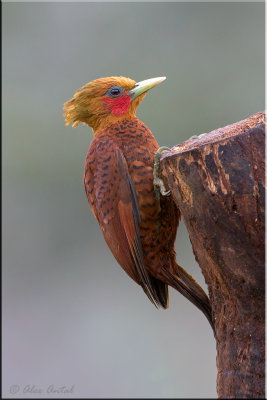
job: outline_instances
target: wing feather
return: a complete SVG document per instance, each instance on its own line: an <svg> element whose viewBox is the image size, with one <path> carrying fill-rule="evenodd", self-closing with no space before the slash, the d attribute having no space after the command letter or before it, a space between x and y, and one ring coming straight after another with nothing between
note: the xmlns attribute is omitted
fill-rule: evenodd
<svg viewBox="0 0 267 400"><path fill-rule="evenodd" d="M140 218L137 199L133 183L131 179L126 161L120 149L113 142L107 153L101 146L97 149L94 155L96 161L91 165L88 159L85 169L85 173L84 182L87 196L93 212L101 227L104 237L114 256L122 267L136 282L140 284L150 300L157 307L162 304L162 300L158 295L159 290L154 278L150 276L145 265L139 230Z"/></svg>

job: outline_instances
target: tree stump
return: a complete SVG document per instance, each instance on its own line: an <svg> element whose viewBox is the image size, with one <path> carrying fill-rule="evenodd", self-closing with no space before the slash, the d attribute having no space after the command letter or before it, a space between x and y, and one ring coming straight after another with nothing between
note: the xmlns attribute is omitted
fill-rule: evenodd
<svg viewBox="0 0 267 400"><path fill-rule="evenodd" d="M161 172L166 189L170 191L181 213L189 234L194 254L201 268L207 284L211 302L217 348L217 390L219 398L265 398L265 233L264 229L265 183L265 112L260 112L247 119L189 140L173 148L161 156Z"/></svg>

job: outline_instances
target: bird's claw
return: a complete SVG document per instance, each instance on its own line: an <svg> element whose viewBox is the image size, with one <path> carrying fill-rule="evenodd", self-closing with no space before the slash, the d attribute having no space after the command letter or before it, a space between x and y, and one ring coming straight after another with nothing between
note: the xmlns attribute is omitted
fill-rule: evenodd
<svg viewBox="0 0 267 400"><path fill-rule="evenodd" d="M154 178L153 182L157 198L160 199L160 193L162 196L166 196L170 194L170 190L167 191L164 184L162 179L159 177L160 171L160 158L161 154L165 151L169 151L171 150L167 147L160 147L155 154L154 161L154 167L153 174Z"/></svg>
<svg viewBox="0 0 267 400"><path fill-rule="evenodd" d="M195 135L191 136L188 140L200 138L205 135L207 134L205 133L201 133L203 134Z"/></svg>
<svg viewBox="0 0 267 400"><path fill-rule="evenodd" d="M158 178L154 178L154 181L153 181L155 188L155 190L160 192L162 194L160 195L166 196L170 194L170 190L166 191L165 185L164 184L162 180L163 179Z"/></svg>

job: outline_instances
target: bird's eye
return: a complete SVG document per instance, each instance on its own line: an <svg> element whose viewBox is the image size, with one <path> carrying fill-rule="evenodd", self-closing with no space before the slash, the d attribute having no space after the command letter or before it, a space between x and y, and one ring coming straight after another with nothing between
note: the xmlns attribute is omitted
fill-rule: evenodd
<svg viewBox="0 0 267 400"><path fill-rule="evenodd" d="M123 93L124 89L120 87L118 87L114 86L110 88L107 93L108 96L113 97L115 98L120 96Z"/></svg>
<svg viewBox="0 0 267 400"><path fill-rule="evenodd" d="M120 94L120 90L118 89L112 89L110 93L112 94L110 95L117 96Z"/></svg>

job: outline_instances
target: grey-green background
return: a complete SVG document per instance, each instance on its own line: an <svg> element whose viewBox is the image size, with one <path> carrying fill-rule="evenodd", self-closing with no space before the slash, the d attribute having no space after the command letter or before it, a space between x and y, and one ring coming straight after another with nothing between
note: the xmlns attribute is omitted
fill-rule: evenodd
<svg viewBox="0 0 267 400"><path fill-rule="evenodd" d="M166 311L156 310L142 291L115 262L90 211L83 187L83 168L85 156L92 137L91 129L82 125L75 130L64 126L62 106L81 85L95 78L112 75L126 75L136 80L165 75L167 80L149 93L139 108L138 115L150 128L161 145L172 146L195 134L200 134L237 121L264 109L264 3L113 3L4 3L3 11L3 267L3 396L9 397L216 397L216 349L213 334L204 316L178 293L170 289L170 308ZM178 261L205 287L204 281L194 258L187 232L182 223L177 238ZM51 383L57 389L64 385L69 389L74 385L72 395L50 395L45 392ZM28 394L26 385L43 393Z"/></svg>

